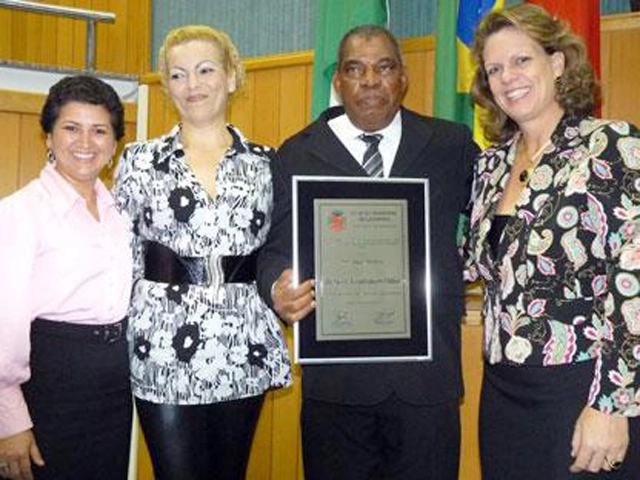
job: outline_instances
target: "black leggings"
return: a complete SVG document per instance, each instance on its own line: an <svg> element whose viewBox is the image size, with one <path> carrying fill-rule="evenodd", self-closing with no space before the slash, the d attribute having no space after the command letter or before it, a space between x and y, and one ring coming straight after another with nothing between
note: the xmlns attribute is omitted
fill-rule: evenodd
<svg viewBox="0 0 640 480"><path fill-rule="evenodd" d="M141 425L150 453L156 480L208 480L212 479L239 480L244 479L254 433L264 399L264 395L239 400L203 405L176 405L156 404L136 398L136 405Z"/></svg>

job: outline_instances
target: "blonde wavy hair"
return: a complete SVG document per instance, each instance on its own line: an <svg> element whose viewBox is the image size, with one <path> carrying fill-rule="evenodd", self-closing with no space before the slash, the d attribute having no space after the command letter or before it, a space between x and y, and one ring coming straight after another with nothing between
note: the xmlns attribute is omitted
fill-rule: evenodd
<svg viewBox="0 0 640 480"><path fill-rule="evenodd" d="M236 87L235 94L239 91L245 83L246 77L245 70L240 58L237 48L230 38L225 32L218 30L206 25L187 25L171 30L165 38L163 44L158 53L158 68L163 86L166 91L169 76L168 65L168 54L171 48L196 40L206 41L210 43L220 50L223 56L223 66L227 74L235 74Z"/></svg>

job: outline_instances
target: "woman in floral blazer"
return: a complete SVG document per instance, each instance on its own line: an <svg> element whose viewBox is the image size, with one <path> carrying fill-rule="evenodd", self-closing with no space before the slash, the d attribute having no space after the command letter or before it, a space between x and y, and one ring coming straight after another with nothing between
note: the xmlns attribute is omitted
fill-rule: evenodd
<svg viewBox="0 0 640 480"><path fill-rule="evenodd" d="M206 26L184 26L169 33L158 57L163 82L180 116L181 123L161 138L129 145L121 158L115 188L116 200L134 221L134 289L129 313L131 381L136 404L157 479L244 479L252 439L266 391L292 383L286 345L276 317L258 295L255 279L255 251L264 243L270 226L273 195L270 168L271 149L249 142L238 129L226 123L227 98L242 84L243 72L236 48L225 34Z"/></svg>
<svg viewBox="0 0 640 480"><path fill-rule="evenodd" d="M639 441L637 417L640 413L640 378L636 375L640 357L640 132L632 124L591 118L597 87L581 41L562 23L538 7L523 5L487 15L476 35L474 51L479 65L474 82L474 99L488 111L484 133L498 145L485 150L476 161L470 224L465 246L467 280L484 282L484 347L486 363L481 412L481 454L484 479L574 479L600 471L607 478L637 478Z"/></svg>

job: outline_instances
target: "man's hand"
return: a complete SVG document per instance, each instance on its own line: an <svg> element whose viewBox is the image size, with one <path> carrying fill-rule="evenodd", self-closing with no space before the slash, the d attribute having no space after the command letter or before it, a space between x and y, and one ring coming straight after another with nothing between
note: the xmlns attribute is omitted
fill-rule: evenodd
<svg viewBox="0 0 640 480"><path fill-rule="evenodd" d="M6 438L0 439L0 467L0 477L15 480L33 480L33 475L31 469L31 461L41 467L45 464L37 445L32 430L27 430Z"/></svg>
<svg viewBox="0 0 640 480"><path fill-rule="evenodd" d="M280 318L289 324L292 324L306 317L315 307L315 281L311 279L306 281L294 288L292 280L293 274L291 268L283 271L277 281L273 284L271 292L271 297L274 309Z"/></svg>
<svg viewBox="0 0 640 480"><path fill-rule="evenodd" d="M604 413L590 407L585 407L577 421L573 434L571 455L575 460L569 470L574 473L585 471L595 473L601 470L610 471L617 465L624 461L629 441L628 424L628 419L624 417L615 417Z"/></svg>

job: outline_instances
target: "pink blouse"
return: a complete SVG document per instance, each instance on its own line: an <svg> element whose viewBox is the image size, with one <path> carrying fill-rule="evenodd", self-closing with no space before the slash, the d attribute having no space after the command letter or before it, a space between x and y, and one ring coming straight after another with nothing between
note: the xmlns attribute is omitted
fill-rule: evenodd
<svg viewBox="0 0 640 480"><path fill-rule="evenodd" d="M116 322L125 316L128 308L131 288L132 264L129 242L129 221L117 211L113 198L99 179L96 185L100 221L96 221L89 212L83 199L52 165L46 165L39 177L25 187L0 201L0 439L31 428L32 423L19 385L29 380L30 324L36 318L84 324L106 324Z"/></svg>

